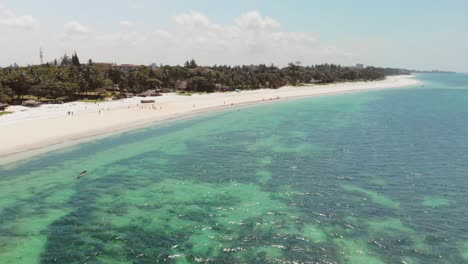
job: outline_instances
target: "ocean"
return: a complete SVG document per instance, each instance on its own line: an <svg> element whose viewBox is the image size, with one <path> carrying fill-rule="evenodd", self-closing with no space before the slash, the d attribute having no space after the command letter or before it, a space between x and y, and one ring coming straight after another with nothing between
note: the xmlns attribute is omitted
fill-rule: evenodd
<svg viewBox="0 0 468 264"><path fill-rule="evenodd" d="M298 99L227 110L142 129L84 143L0 168L0 263L351 263L468 263L468 74L421 74L416 77L425 82L423 86ZM88 174L77 180L78 173L88 169Z"/></svg>

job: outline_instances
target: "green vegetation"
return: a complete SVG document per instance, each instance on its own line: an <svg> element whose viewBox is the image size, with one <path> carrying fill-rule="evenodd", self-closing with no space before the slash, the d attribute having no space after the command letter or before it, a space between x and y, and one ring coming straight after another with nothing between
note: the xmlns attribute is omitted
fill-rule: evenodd
<svg viewBox="0 0 468 264"><path fill-rule="evenodd" d="M165 91L202 92L225 91L238 89L243 90L263 88L277 88L288 84L297 86L307 83L328 83L344 81L373 80L381 79L388 75L406 73L398 69L388 69L369 67L363 69L329 64L310 66L302 66L298 63L291 63L286 67L280 68L273 65L225 66L198 66L194 60L187 61L184 66L174 66L164 65L154 70L149 66L124 65L118 66L113 64L99 63L93 63L91 59L86 64L80 63L78 56L75 52L71 57L65 54L61 59L41 65L22 67L15 65L0 69L0 102L8 102L25 100L25 96L33 96L39 100L63 98L67 100L89 99L99 99L113 95L102 88L114 91L121 91L135 93L140 93L149 89L160 89ZM95 97L88 98L93 92Z"/></svg>
<svg viewBox="0 0 468 264"><path fill-rule="evenodd" d="M4 111L0 111L0 116L10 114L13 112Z"/></svg>

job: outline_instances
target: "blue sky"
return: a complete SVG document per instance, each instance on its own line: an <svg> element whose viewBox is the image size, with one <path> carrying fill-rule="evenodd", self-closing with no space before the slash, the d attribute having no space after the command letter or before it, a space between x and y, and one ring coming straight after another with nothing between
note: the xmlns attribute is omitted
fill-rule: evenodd
<svg viewBox="0 0 468 264"><path fill-rule="evenodd" d="M403 0L383 1L357 0L351 1L330 0L326 1L310 0L283 1L277 0L247 0L227 1L201 0L186 1L178 0L167 1L131 0L83 0L79 1L49 0L38 1L30 0L0 0L0 6L19 16L31 16L37 24L34 29L36 33L28 32L30 45L20 48L22 54L0 55L0 65L14 62L33 63L28 57L36 53L40 44L51 57L76 50L81 54L101 60L111 60L120 62L146 63L153 61L175 64L182 63L182 55L193 57L206 64L221 63L233 64L242 63L274 63L279 64L299 60L306 64L329 62L345 64L363 63L375 65L425 69L442 69L468 72L468 29L468 1L455 0L437 1ZM244 18L261 28L249 28L252 34L232 32L232 27L237 27L242 16L255 11L256 16L248 16ZM161 31L176 39L185 38L196 39L192 46L172 43L149 34L155 31ZM18 35L18 43L27 39L19 29L5 28L12 24L3 23L0 11L0 33L8 34L14 38ZM102 35L121 44L107 50L102 45ZM64 31L81 32L72 29L79 25L83 26L81 36L70 36ZM151 56L135 53L135 49L147 52L151 50L150 45L158 48ZM278 23L264 27L262 23L271 19ZM175 18L184 14L188 15L182 21ZM272 40L283 44L268 44ZM211 27L218 24L222 29ZM196 29L192 24L201 26ZM132 38L141 40L132 42ZM238 39L231 43L229 39ZM247 39L244 43L239 38Z"/></svg>

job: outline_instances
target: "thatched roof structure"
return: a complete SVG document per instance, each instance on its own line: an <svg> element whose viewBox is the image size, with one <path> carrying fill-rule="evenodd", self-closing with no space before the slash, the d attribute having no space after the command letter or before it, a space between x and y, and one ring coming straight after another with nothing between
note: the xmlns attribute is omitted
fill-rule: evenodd
<svg viewBox="0 0 468 264"><path fill-rule="evenodd" d="M37 107L41 105L41 103L35 100L29 100L22 102L23 107L24 106L31 107Z"/></svg>
<svg viewBox="0 0 468 264"><path fill-rule="evenodd" d="M105 87L105 90L110 91L120 91L120 89L118 85L115 85L111 86Z"/></svg>
<svg viewBox="0 0 468 264"><path fill-rule="evenodd" d="M175 84L175 89L178 90L186 90L188 86L188 85L187 81L182 81L178 80Z"/></svg>
<svg viewBox="0 0 468 264"><path fill-rule="evenodd" d="M100 95L104 95L108 93L108 91L104 88L99 88L94 91Z"/></svg>
<svg viewBox="0 0 468 264"><path fill-rule="evenodd" d="M0 103L0 111L4 111L9 105L5 103Z"/></svg>
<svg viewBox="0 0 468 264"><path fill-rule="evenodd" d="M151 89L153 90L148 90L137 95L143 97L155 96L159 96L161 95L157 90Z"/></svg>

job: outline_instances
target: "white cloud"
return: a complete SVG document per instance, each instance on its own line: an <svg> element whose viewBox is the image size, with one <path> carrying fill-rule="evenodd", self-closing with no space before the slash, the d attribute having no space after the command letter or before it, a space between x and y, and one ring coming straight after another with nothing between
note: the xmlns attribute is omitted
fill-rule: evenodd
<svg viewBox="0 0 468 264"><path fill-rule="evenodd" d="M0 5L0 25L4 25L9 26L16 28L29 29L35 29L39 27L39 22L31 16L29 15L17 15L12 11Z"/></svg>
<svg viewBox="0 0 468 264"><path fill-rule="evenodd" d="M127 20L123 20L119 22L120 25L124 27L132 27L134 24L135 23Z"/></svg>
<svg viewBox="0 0 468 264"><path fill-rule="evenodd" d="M192 11L187 13L180 14L172 17L177 26L169 32L177 41L173 44L184 54L198 58L204 63L211 64L225 64L269 63L273 62L283 65L291 61L300 60L309 64L330 61L335 62L350 56L350 54L340 50L334 46L321 43L314 34L303 32L286 32L280 30L280 23L271 17L265 16L256 11L245 13L236 18L233 24L225 25L218 25L201 13Z"/></svg>
<svg viewBox="0 0 468 264"><path fill-rule="evenodd" d="M91 58L95 61L102 61L122 63L139 63L148 64L152 62L172 64L182 64L186 59L195 58L201 65L224 64L259 64L257 63L284 65L292 61L300 61L304 64L313 64L326 62L335 63L341 63L349 61L349 54L343 51L338 47L321 42L315 35L307 32L293 32L282 30L279 22L272 18L255 11L242 14L230 23L226 24L219 24L210 20L207 16L199 12L193 11L172 16L173 23L164 29L156 29L149 31L144 31L135 29L130 32L123 30L115 32L106 32L93 30L76 21L67 22L64 26L64 31L60 34L52 32L38 32L37 36L24 34L15 41L19 43L29 43L28 47L20 46L33 54L37 53L37 43L39 42L47 52L48 57L53 58L76 50L81 58L86 59ZM19 59L15 59L25 52L17 51L12 55L0 54L0 60L7 60L7 63L23 62ZM127 25L129 21L121 21L120 25ZM0 47L12 45L0 43Z"/></svg>
<svg viewBox="0 0 468 264"><path fill-rule="evenodd" d="M39 63L39 47L43 47L45 60L49 61L76 50L83 61L91 58L95 61L125 63L139 63L148 64L152 62L172 64L182 64L186 59L194 58L201 65L222 64L240 64L273 63L282 66L292 61L300 61L305 65L329 62L350 65L361 62L367 65L420 68L425 69L442 68L467 71L468 52L462 52L468 44L468 37L456 31L433 32L417 35L422 41L417 41L413 38L397 38L384 33L365 36L358 34L346 34L336 37L335 43L327 43L311 32L296 32L288 29L288 23L255 11L244 13L227 23L221 23L200 12L193 11L174 15L166 27L162 28L138 20L138 26L125 28L116 24L114 31L98 30L98 25L87 25L73 20L62 27L42 21L40 26L36 18L5 7L0 4L0 36L4 36L0 42L0 67L16 63L22 65ZM136 0L127 0L128 5L136 3L134 8L146 8ZM128 12L136 12L129 7ZM440 47L446 47L440 53Z"/></svg>
<svg viewBox="0 0 468 264"><path fill-rule="evenodd" d="M64 25L64 32L66 36L75 36L84 35L90 32L89 28L88 28L76 21L70 21Z"/></svg>
<svg viewBox="0 0 468 264"><path fill-rule="evenodd" d="M172 36L168 31L162 30L155 30L153 33L153 34L162 38L166 38L168 39L172 37Z"/></svg>
<svg viewBox="0 0 468 264"><path fill-rule="evenodd" d="M265 16L264 18L259 12L255 11L251 11L253 12L249 12L242 15L236 19L236 23L239 28L245 30L251 30L255 31L269 29L274 29L280 27L280 23L272 18Z"/></svg>

